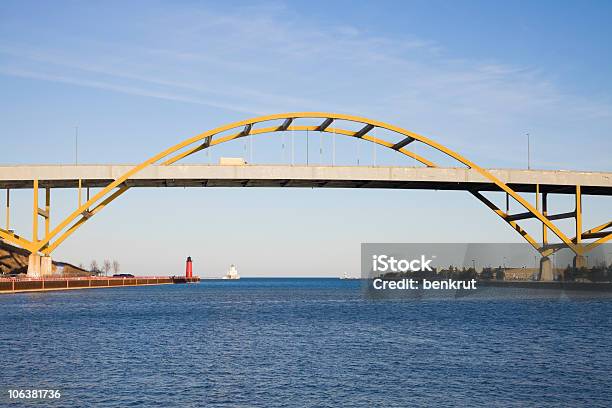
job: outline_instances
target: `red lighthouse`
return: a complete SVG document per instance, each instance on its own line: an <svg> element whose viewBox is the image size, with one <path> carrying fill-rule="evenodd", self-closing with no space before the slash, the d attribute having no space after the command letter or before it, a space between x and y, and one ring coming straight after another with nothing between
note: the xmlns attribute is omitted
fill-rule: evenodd
<svg viewBox="0 0 612 408"><path fill-rule="evenodd" d="M186 278L190 278L193 276L192 271L192 260L190 256L187 258L186 265Z"/></svg>

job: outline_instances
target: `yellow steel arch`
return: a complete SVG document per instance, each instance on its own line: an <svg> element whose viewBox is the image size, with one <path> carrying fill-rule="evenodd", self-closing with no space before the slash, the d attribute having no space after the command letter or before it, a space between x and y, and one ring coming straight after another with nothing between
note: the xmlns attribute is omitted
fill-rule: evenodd
<svg viewBox="0 0 612 408"><path fill-rule="evenodd" d="M527 210L531 217L539 220L545 229L552 231L563 243L577 254L581 254L584 247L578 245L579 241L570 239L542 213L504 183L488 171L454 151L424 136L390 124L352 115L321 112L293 112L258 117L236 122L216 128L187 139L157 154L131 169L105 187L61 222L42 239L29 241L1 229L0 236L33 252L41 252L48 255L60 244L87 220L129 189L125 182L144 168L155 164L170 165L190 155L207 148L239 138L259 134L290 131L317 131L355 137L392 149L412 158L429 167L437 167L434 163L404 147L410 143L419 142L443 153L470 168L475 170L506 193ZM531 245L543 255L547 255L555 251L539 244L507 214L501 210L477 191L470 192L489 207L525 238ZM379 128L403 135L404 139L396 144L370 135ZM362 129L355 131L330 126L337 121L344 121L362 124ZM300 119L324 119L320 125L314 126L297 125L293 123ZM255 129L254 125L282 120L282 123ZM612 233L591 244L599 244L611 239ZM228 135L219 135L234 129L240 130Z"/></svg>

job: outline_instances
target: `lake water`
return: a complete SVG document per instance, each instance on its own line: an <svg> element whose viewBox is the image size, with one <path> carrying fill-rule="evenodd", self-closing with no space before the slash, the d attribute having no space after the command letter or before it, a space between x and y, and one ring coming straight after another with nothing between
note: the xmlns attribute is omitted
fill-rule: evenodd
<svg viewBox="0 0 612 408"><path fill-rule="evenodd" d="M259 406L381 407L432 406L612 406L612 298L605 296L562 296L550 293L525 296L507 289L491 289L482 296L377 300L365 297L359 282L333 279L243 279L239 281L205 281L193 284L22 294L0 296L0 393L0 406L137 407ZM60 400L15 401L8 398L8 389L58 389L62 394Z"/></svg>

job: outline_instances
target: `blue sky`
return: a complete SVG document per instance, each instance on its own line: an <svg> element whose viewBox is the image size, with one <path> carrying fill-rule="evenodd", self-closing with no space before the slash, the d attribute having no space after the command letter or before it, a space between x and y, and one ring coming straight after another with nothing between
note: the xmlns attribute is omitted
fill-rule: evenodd
<svg viewBox="0 0 612 408"><path fill-rule="evenodd" d="M319 110L356 114L386 121L426 135L445 144L485 167L526 167L525 132L532 134L532 167L610 171L612 116L612 53L610 49L612 6L609 2L347 2L98 2L3 2L0 6L0 162L7 164L34 163L69 163L74 161L74 126L79 125L79 158L82 163L136 163L185 138L228 122L262 114L299 110ZM219 275L233 262L247 275L331 275L358 271L360 242L409 241L483 241L520 242L513 232L480 204L461 193L406 191L239 190L134 190L83 228L57 252L57 257L87 264L91 258L115 257L131 272L168 274L181 268L184 256L192 254L204 274ZM280 163L283 157L278 137L254 140L254 163ZM337 162L347 164L372 160L371 148L343 140ZM589 198L587 221L599 225L609 213L605 200ZM204 162L223 156L247 154L241 141L190 160ZM27 193L17 194L22 214L16 214L17 229L29 230ZM414 165L390 153L377 152L377 164ZM58 217L73 205L73 192L58 192ZM162 251L163 259L149 260L150 254ZM324 139L324 161L328 159L329 143ZM303 147L298 147L298 161L305 156ZM330 247L338 255L329 260Z"/></svg>

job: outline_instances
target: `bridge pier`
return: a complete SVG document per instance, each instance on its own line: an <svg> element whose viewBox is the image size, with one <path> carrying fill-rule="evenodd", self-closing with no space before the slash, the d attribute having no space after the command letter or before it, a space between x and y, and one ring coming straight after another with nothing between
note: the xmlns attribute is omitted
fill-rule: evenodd
<svg viewBox="0 0 612 408"><path fill-rule="evenodd" d="M28 265L27 276L34 278L47 277L52 275L52 258L49 256L42 256L34 253L29 255L28 260Z"/></svg>
<svg viewBox="0 0 612 408"><path fill-rule="evenodd" d="M540 267L539 280L542 281L552 281L554 280L554 276L552 262L550 258L548 257L542 257L540 261Z"/></svg>
<svg viewBox="0 0 612 408"><path fill-rule="evenodd" d="M588 266L586 261L586 257L582 255L575 255L573 259L573 267L577 269L583 268L587 268Z"/></svg>

